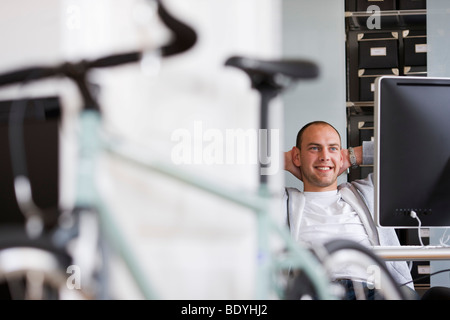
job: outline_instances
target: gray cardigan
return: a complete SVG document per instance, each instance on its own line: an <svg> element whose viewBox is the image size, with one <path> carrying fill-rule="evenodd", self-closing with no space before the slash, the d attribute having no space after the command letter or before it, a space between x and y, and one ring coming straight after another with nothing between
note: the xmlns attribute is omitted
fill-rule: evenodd
<svg viewBox="0 0 450 320"><path fill-rule="evenodd" d="M358 214L366 230L372 245L389 246L399 246L400 244L394 228L381 228L376 226L374 222L374 187L372 174L369 174L367 178L339 184L338 188L344 200L351 205ZM298 241L300 223L305 203L304 193L295 188L286 188L283 201L288 211L287 217L289 222L290 232L294 239ZM408 266L405 261L386 261L386 266L396 281L400 284L408 282L412 280L411 274ZM363 144L363 155L372 154L373 144ZM411 281L408 285L411 289L415 289ZM367 163L369 159L363 159L363 163Z"/></svg>

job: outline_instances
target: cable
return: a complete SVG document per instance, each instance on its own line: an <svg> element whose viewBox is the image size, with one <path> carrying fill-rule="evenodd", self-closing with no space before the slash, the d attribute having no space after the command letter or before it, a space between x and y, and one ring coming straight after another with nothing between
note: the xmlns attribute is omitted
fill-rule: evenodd
<svg viewBox="0 0 450 320"><path fill-rule="evenodd" d="M440 239L440 245L445 246L443 247L447 247L450 245L447 243L450 239L450 235L445 236L450 228L446 228L446 230L445 231Z"/></svg>
<svg viewBox="0 0 450 320"><path fill-rule="evenodd" d="M412 210L411 209L410 216L418 221L418 228L417 226L418 232L418 236L421 246L424 247L424 245L422 240L421 231L420 233L422 223L416 212ZM437 274L450 271L450 269L445 269L423 276L419 277L407 282L402 284L401 286L403 286L413 282L422 280ZM446 236L448 237L444 239L445 236L448 230L447 228L440 240L440 244L443 246L447 246L446 242L449 240L450 236ZM412 268L412 262L410 265L410 271Z"/></svg>
<svg viewBox="0 0 450 320"><path fill-rule="evenodd" d="M422 224L420 219L417 214L414 210L411 210L410 215L410 216L418 221L418 228L417 226L418 234L418 238L422 247L424 246L422 239L421 232L421 226Z"/></svg>
<svg viewBox="0 0 450 320"><path fill-rule="evenodd" d="M408 262L409 271L411 272L413 267L413 261L412 260Z"/></svg>
<svg viewBox="0 0 450 320"><path fill-rule="evenodd" d="M450 269L445 269L441 270L431 273L430 274L415 278L412 280L402 284L399 286L404 286L410 283L424 279L428 278L429 277L433 276L440 273L446 272L450 272Z"/></svg>

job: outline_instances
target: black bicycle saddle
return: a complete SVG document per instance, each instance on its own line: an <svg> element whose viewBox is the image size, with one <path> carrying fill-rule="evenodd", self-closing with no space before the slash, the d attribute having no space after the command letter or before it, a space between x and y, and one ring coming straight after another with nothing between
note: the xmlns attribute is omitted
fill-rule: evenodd
<svg viewBox="0 0 450 320"><path fill-rule="evenodd" d="M311 61L301 60L263 60L237 56L231 56L225 63L226 66L232 66L242 70L247 73L252 81L252 85L255 87L262 83L269 83L273 85L284 86L275 78L282 76L289 80L310 79L316 78L319 73L319 69L317 65Z"/></svg>

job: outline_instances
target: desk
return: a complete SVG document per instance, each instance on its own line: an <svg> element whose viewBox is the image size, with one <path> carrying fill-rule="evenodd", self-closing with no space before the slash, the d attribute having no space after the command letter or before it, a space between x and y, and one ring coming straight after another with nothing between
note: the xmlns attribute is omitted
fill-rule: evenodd
<svg viewBox="0 0 450 320"><path fill-rule="evenodd" d="M434 246L420 246L406 245L404 246L374 246L373 249L377 255L385 260L419 261L438 260L450 260L450 247Z"/></svg>

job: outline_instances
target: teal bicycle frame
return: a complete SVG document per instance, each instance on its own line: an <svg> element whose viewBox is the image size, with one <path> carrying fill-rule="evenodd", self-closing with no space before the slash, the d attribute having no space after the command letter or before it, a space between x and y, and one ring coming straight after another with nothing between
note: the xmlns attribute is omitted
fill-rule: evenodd
<svg viewBox="0 0 450 320"><path fill-rule="evenodd" d="M278 270L291 268L303 270L311 280L316 289L319 299L334 299L330 289L330 283L322 266L310 251L302 247L292 239L288 231L273 220L270 209L273 199L266 187L261 188L257 194L245 194L226 189L216 184L199 178L166 163L151 163L138 159L125 152L119 148L100 139L101 119L100 112L93 110L85 110L81 112L80 121L81 128L79 141L80 155L79 169L77 179L77 190L76 205L82 207L95 208L99 211L102 231L108 242L125 263L141 293L145 299L158 299L157 290L150 285L147 274L139 267L138 258L131 254L130 245L114 221L110 212L99 193L93 178L96 171L95 166L97 157L100 152L106 151L111 155L125 160L146 170L150 170L197 188L241 206L252 210L257 216L258 253L255 257L257 264L255 299L267 299L272 298L271 293L276 292L282 299L282 293L274 288L273 276ZM286 247L283 257L278 257L270 250L269 235L273 233L277 234L283 241Z"/></svg>

